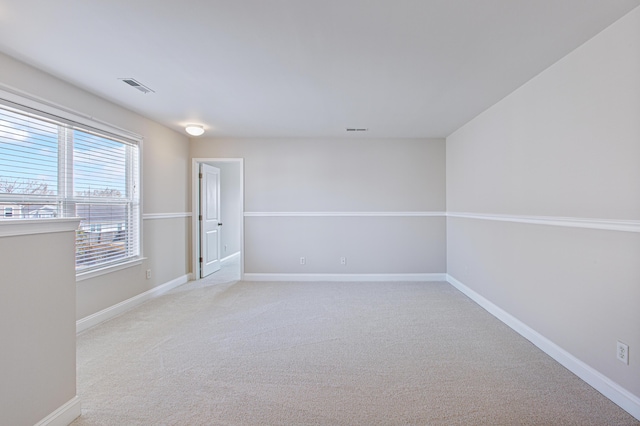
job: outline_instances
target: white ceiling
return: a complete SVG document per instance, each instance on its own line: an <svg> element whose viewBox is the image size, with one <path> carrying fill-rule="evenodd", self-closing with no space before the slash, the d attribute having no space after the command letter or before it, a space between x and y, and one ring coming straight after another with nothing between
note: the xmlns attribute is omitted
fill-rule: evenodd
<svg viewBox="0 0 640 426"><path fill-rule="evenodd" d="M345 137L345 127L368 127L367 137L444 137L640 4L640 0L107 0L0 0L0 51L46 71L98 95L180 131L183 125L192 122L204 124L209 136L258 137ZM131 76L156 92L144 95L117 79Z"/></svg>

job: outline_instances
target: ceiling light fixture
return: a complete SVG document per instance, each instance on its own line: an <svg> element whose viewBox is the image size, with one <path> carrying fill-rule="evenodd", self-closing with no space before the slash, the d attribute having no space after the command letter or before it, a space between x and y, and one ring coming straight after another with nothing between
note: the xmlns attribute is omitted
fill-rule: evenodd
<svg viewBox="0 0 640 426"><path fill-rule="evenodd" d="M203 125L190 124L185 127L185 131L189 134L193 136L198 136L202 135L205 131Z"/></svg>

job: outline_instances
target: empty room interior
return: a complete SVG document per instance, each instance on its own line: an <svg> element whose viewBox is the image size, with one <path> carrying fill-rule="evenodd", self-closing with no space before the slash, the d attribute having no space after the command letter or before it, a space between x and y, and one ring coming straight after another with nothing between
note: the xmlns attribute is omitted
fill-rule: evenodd
<svg viewBox="0 0 640 426"><path fill-rule="evenodd" d="M195 424L638 424L640 419L640 0L337 0L89 1L0 0L0 425Z"/></svg>

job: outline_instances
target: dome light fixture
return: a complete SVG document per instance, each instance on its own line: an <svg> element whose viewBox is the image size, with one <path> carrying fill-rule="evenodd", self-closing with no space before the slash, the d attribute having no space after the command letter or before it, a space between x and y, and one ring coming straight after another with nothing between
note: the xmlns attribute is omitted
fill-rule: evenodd
<svg viewBox="0 0 640 426"><path fill-rule="evenodd" d="M205 131L203 125L190 124L185 127L185 131L189 134L193 136L198 136L202 135Z"/></svg>

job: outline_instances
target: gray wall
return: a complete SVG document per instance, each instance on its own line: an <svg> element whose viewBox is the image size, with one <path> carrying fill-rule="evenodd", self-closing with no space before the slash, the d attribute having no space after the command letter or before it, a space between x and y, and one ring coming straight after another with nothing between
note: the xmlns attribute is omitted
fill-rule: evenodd
<svg viewBox="0 0 640 426"><path fill-rule="evenodd" d="M444 212L445 208L445 140L411 139L219 139L205 138L191 141L191 157L196 158L244 158L245 208L245 273L445 273L445 220L441 217L367 217L363 218L322 216L310 217L273 217L269 214L317 212L368 213ZM347 256L347 265L339 265L339 258ZM308 258L304 267L298 263L301 256Z"/></svg>
<svg viewBox="0 0 640 426"><path fill-rule="evenodd" d="M447 138L447 211L500 215L566 217L589 221L596 219L640 221L640 9L636 9ZM448 221L448 273L469 287L593 368L640 397L640 358L634 355L640 347L640 233L614 231L451 217ZM630 346L630 365L626 366L615 358L617 339Z"/></svg>
<svg viewBox="0 0 640 426"><path fill-rule="evenodd" d="M0 83L4 84L136 133L144 136L142 164L142 198L144 214L186 213L191 211L189 195L190 180L189 169L189 143L187 137L116 105L0 53ZM177 278L182 277L190 272L190 217L142 220L144 258L143 264L77 283L77 318L80 319ZM152 278L147 280L144 273L148 269L152 269Z"/></svg>
<svg viewBox="0 0 640 426"><path fill-rule="evenodd" d="M34 425L76 396L75 287L75 275L74 264L75 240L74 223L67 227L68 231L43 234L0 237L0 252L3 256L0 277L0 335L3 339L0 354L0 425Z"/></svg>

